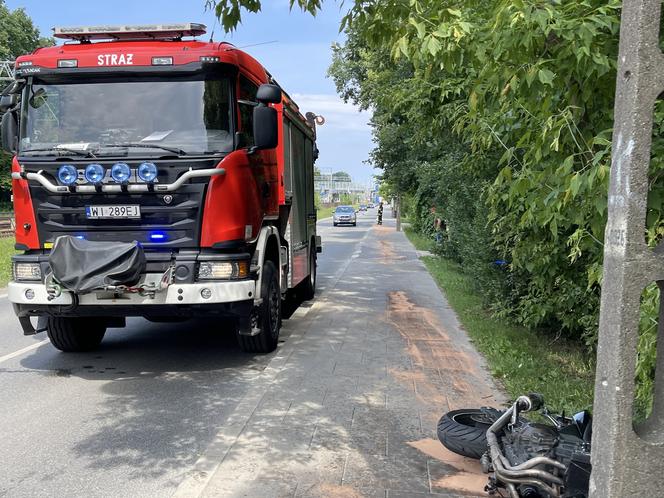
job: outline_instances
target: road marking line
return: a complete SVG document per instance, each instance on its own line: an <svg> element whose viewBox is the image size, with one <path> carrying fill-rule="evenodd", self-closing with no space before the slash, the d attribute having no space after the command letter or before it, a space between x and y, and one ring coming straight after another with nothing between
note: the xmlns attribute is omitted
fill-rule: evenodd
<svg viewBox="0 0 664 498"><path fill-rule="evenodd" d="M49 339L45 339L41 341L31 345L9 354L0 357L0 363L19 356L23 354L33 350L49 342Z"/></svg>

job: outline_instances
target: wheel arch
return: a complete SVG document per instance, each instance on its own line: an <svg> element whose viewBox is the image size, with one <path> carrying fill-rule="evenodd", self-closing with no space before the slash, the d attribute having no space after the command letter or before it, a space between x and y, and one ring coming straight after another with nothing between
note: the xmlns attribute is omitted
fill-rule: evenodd
<svg viewBox="0 0 664 498"><path fill-rule="evenodd" d="M257 241L256 246L252 260L252 266L258 269L258 275L256 288L261 289L263 273L262 270L263 266L266 261L272 261L276 267L280 288L282 275L281 268L281 248L279 232L277 227L271 225L262 227ZM257 294L255 300L260 299Z"/></svg>

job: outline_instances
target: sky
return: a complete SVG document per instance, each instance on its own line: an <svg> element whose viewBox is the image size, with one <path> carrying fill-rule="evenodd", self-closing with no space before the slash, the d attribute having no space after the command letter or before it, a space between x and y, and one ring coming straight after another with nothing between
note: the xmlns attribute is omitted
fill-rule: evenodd
<svg viewBox="0 0 664 498"><path fill-rule="evenodd" d="M214 41L227 41L248 52L262 63L298 104L303 113L311 111L324 116L327 122L318 129L318 144L320 155L316 165L324 172L347 171L355 181L366 183L377 171L364 162L373 146L369 124L370 112L359 112L350 104L346 104L337 96L333 81L325 76L331 61L331 43L343 41L343 35L338 33L342 13L338 4L330 0L324 1L323 10L315 18L296 9L290 12L288 0L262 0L263 10L258 14L243 13L243 21L234 33L227 35L215 20L214 12L205 10L205 0L66 0L55 2L44 0L4 0L9 9L23 7L43 36L50 36L52 26L97 25L106 23L129 24L181 22L202 22L208 26L208 34L201 38L208 40L214 25Z"/></svg>

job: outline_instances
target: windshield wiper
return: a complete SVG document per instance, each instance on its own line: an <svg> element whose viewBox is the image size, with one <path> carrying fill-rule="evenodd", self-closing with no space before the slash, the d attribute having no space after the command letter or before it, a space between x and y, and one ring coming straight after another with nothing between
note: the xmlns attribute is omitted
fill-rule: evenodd
<svg viewBox="0 0 664 498"><path fill-rule="evenodd" d="M138 148L156 148L171 152L180 155L188 155L184 150L174 147L170 147L157 144L137 143L121 143L119 144L104 144L99 147L101 148L108 147L123 148L127 148L131 147Z"/></svg>
<svg viewBox="0 0 664 498"><path fill-rule="evenodd" d="M54 147L45 148L29 149L21 151L22 154L33 152L49 152L60 151L74 154L79 155L85 157L90 157L94 158L96 157L92 151L88 151L72 149L58 146L52 146Z"/></svg>

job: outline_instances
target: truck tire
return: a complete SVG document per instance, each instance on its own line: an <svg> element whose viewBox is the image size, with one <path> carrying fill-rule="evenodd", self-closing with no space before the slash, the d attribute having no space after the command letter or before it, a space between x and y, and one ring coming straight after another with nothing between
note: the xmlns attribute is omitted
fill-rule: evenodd
<svg viewBox="0 0 664 498"><path fill-rule="evenodd" d="M280 328L281 308L281 294L275 265L270 261L265 261L263 268L263 272L261 288L261 296L262 301L261 305L257 307L253 318L256 322L254 325L260 329L259 333L253 336L237 334L239 346L243 351L251 353L268 353L274 351L277 347Z"/></svg>
<svg viewBox="0 0 664 498"><path fill-rule="evenodd" d="M302 296L304 300L310 300L314 298L315 294L316 283L317 269L317 260L315 247L312 245L310 252L310 265L311 271L309 275L302 284Z"/></svg>
<svg viewBox="0 0 664 498"><path fill-rule="evenodd" d="M97 348L100 344L106 332L106 323L98 318L60 317L49 317L47 323L47 334L54 347L64 352L80 352L89 351Z"/></svg>
<svg viewBox="0 0 664 498"><path fill-rule="evenodd" d="M497 418L493 418L484 411L479 409L461 409L448 412L438 421L437 431L438 437L441 442L446 448L455 453L471 458L480 459L484 453L488 450L488 445L486 437L486 431Z"/></svg>

